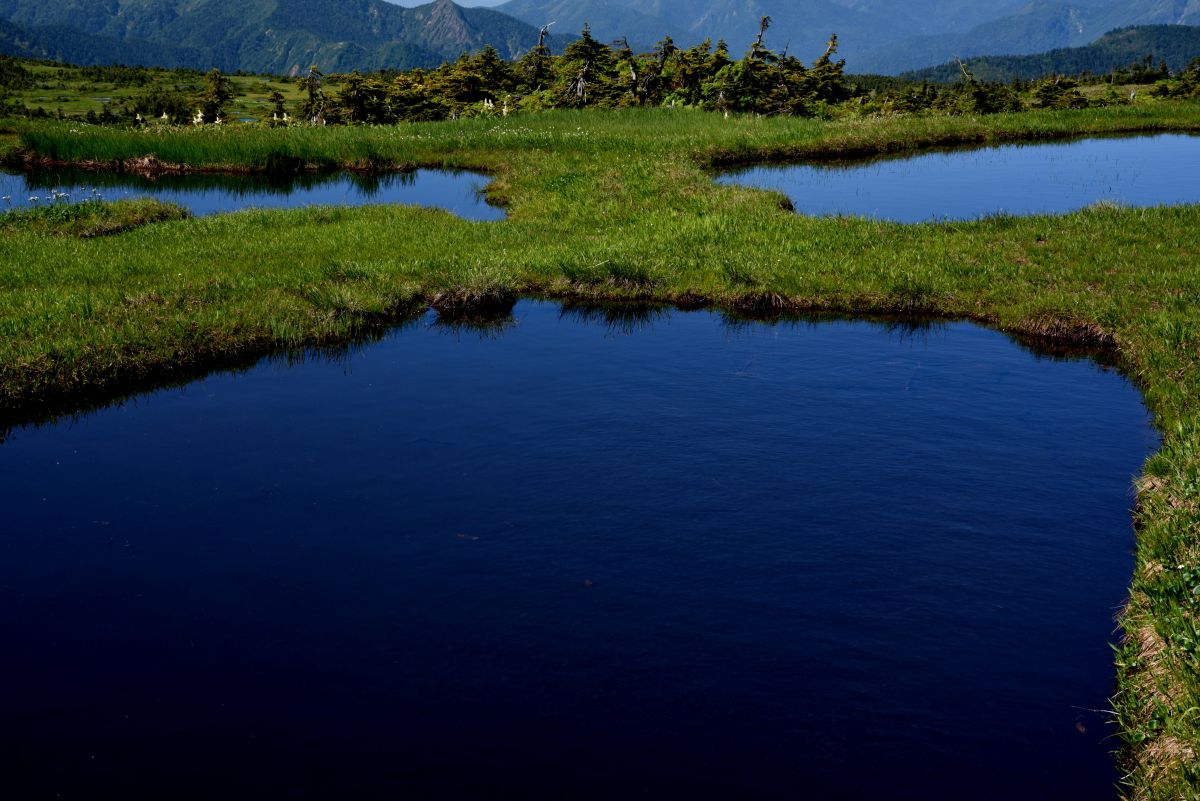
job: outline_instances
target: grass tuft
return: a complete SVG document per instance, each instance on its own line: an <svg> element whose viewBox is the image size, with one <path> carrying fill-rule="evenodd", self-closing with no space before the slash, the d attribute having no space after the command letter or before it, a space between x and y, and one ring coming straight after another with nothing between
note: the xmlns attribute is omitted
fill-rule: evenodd
<svg viewBox="0 0 1200 801"><path fill-rule="evenodd" d="M182 220L188 216L185 210L176 205L149 199L136 199L108 203L92 200L75 203L62 202L44 206L10 211L0 215L0 231L12 235L30 234L90 238L121 233L154 223L172 220Z"/></svg>

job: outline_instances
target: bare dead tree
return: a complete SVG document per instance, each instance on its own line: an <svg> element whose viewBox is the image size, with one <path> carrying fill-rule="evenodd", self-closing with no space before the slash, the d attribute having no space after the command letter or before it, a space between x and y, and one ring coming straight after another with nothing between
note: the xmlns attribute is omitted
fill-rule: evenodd
<svg viewBox="0 0 1200 801"><path fill-rule="evenodd" d="M954 60L959 68L965 80L968 84L973 84L975 80L974 76L967 67L963 60L959 57L955 55Z"/></svg>
<svg viewBox="0 0 1200 801"><path fill-rule="evenodd" d="M763 16L760 20L760 28L756 39L755 46L756 49L762 49L766 32L771 25L773 21L770 16Z"/></svg>
<svg viewBox="0 0 1200 801"><path fill-rule="evenodd" d="M586 103L587 75L591 63L585 63L572 83L572 89L576 96Z"/></svg>

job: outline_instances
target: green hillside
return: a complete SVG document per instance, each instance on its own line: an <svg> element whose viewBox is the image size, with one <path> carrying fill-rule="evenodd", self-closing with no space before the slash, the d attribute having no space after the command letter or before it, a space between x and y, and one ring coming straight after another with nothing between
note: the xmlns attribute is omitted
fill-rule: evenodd
<svg viewBox="0 0 1200 801"><path fill-rule="evenodd" d="M283 73L306 69L311 63L335 71L432 66L490 44L505 57L514 58L537 44L537 29L506 15L483 8L464 9L447 0L409 9L378 0L95 0L0 0L0 18L9 22L0 31L0 54L60 59L80 64L124 63Z"/></svg>
<svg viewBox="0 0 1200 801"><path fill-rule="evenodd" d="M1091 44L1081 47L1054 49L1044 53L1021 56L984 56L968 59L971 71L978 79L992 81L1009 81L1015 79L1032 79L1046 75L1105 74L1141 61L1149 55L1154 65L1165 62L1171 71L1177 72L1185 68L1190 61L1200 55L1200 26L1157 25L1133 27L1112 31ZM951 82L960 80L961 72L955 62L906 73L900 77L916 81Z"/></svg>
<svg viewBox="0 0 1200 801"><path fill-rule="evenodd" d="M122 41L112 38L85 33L69 26L55 25L25 28L0 19L0 55L78 63L86 65L135 62L146 65L167 65L203 68L209 60L205 54L192 48L135 40Z"/></svg>

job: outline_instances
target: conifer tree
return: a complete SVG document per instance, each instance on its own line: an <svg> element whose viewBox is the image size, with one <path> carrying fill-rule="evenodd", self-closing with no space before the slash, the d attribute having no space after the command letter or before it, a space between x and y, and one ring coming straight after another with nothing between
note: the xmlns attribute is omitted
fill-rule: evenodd
<svg viewBox="0 0 1200 801"><path fill-rule="evenodd" d="M232 82L217 69L213 69L206 75L206 86L201 99L201 115L204 123L214 123L221 119L224 105L234 97Z"/></svg>
<svg viewBox="0 0 1200 801"><path fill-rule="evenodd" d="M701 43L682 51L674 47L674 43L667 40L660 44L660 56L663 61L662 80L666 94L664 101L669 102L677 102L687 106L700 106L704 98L704 85L724 66L727 59L716 59L712 53L712 42L707 39Z"/></svg>
<svg viewBox="0 0 1200 801"><path fill-rule="evenodd" d="M765 15L761 20L758 34L744 57L740 60L721 67L705 89L708 99L717 110L745 112L766 111L771 97L778 85L777 54L765 47L765 35L773 20Z"/></svg>
<svg viewBox="0 0 1200 801"><path fill-rule="evenodd" d="M517 90L527 94L540 92L547 88L552 78L552 69L553 59L549 47L545 45L545 39L548 32L548 27L543 25L538 44L519 59L515 65L514 76L517 83Z"/></svg>
<svg viewBox="0 0 1200 801"><path fill-rule="evenodd" d="M554 101L561 107L572 108L612 105L613 96L616 92L615 79L616 60L610 47L592 37L589 26L585 25L579 38L568 46L555 65Z"/></svg>
<svg viewBox="0 0 1200 801"><path fill-rule="evenodd" d="M387 91L387 103L391 120L415 122L445 119L452 110L449 105L435 96L427 82L427 72L418 69L405 73L400 73L394 78Z"/></svg>
<svg viewBox="0 0 1200 801"><path fill-rule="evenodd" d="M376 76L365 77L356 71L342 79L342 88L337 99L338 116L342 117L346 122L379 124L393 122L394 118L389 108L387 86Z"/></svg>

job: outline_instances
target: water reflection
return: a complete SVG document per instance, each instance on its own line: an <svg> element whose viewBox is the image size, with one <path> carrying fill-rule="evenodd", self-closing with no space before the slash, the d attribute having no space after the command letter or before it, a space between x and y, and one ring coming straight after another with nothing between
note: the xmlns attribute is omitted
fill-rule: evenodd
<svg viewBox="0 0 1200 801"><path fill-rule="evenodd" d="M573 300L566 300L560 304L560 319L573 320L585 325L599 325L607 328L610 333L626 335L652 331L656 322L666 322L670 320L672 309L670 305L638 302L602 303Z"/></svg>
<svg viewBox="0 0 1200 801"><path fill-rule="evenodd" d="M1177 134L1149 136L1092 138L1074 141L949 150L880 157L864 161L758 166L725 172L716 177L717 182L778 191L788 196L797 212L810 215L847 215L902 222L970 220L997 214L1024 215L1068 212L1100 203L1136 207L1200 202L1200 136Z"/></svg>
<svg viewBox="0 0 1200 801"><path fill-rule="evenodd" d="M456 337L468 336L482 340L500 340L519 326L518 297L504 293L494 303L443 305L441 310L423 306L410 308L385 324L365 325L347 342L240 354L220 360L219 364L177 368L171 377L114 384L108 391L93 396L41 401L33 407L0 410L0 445L9 440L15 430L80 423L99 412L145 399L161 392L182 388L211 376L240 376L264 365L288 368L327 364L351 372L356 359L376 345L409 331L430 330ZM724 309L704 310L690 305L685 309L672 304L636 301L608 302L568 299L542 304L557 309L558 320L585 328L602 328L611 335L630 336L653 333L658 324L669 325L676 317L713 317L728 337L748 336L795 331L817 331L836 323L870 325L894 343L925 347L948 334L956 322L940 317L886 314L854 314L820 311L784 311L765 316ZM1018 333L1006 334L1011 343L1037 360L1064 362L1087 360L1106 370L1119 368L1121 359L1108 347L1091 347Z"/></svg>
<svg viewBox="0 0 1200 801"><path fill-rule="evenodd" d="M59 168L34 170L24 173L0 172L0 193L6 210L58 202L74 202L96 198L110 200L138 197L153 197L182 205L198 216L234 211L246 208L291 208L314 205L354 206L384 204L400 204L439 207L470 220L490 221L504 219L503 209L488 205L484 190L489 179L481 174L464 171L427 169L405 172L299 172L238 175L214 173L166 173L146 175L136 173Z"/></svg>
<svg viewBox="0 0 1200 801"><path fill-rule="evenodd" d="M436 313L429 326L439 331L457 337L465 335L472 335L482 339L497 339L517 325L517 320L510 307L509 311L492 310L473 313Z"/></svg>
<svg viewBox="0 0 1200 801"><path fill-rule="evenodd" d="M432 314L363 348L295 354L142 398L56 427L24 428L0 449L0 586L12 602L0 605L0 697L9 794L157 798L187 775L183 797L211 798L232 784L257 797L579 798L795 798L798 780L813 797L914 799L1115 798L1103 706L1112 689L1111 622L1132 570L1128 482L1156 441L1134 389L1085 361L1052 364L1030 358L1001 334L964 323L790 319L728 328L714 311L600 310L521 301L488 336L449 336Z"/></svg>
<svg viewBox="0 0 1200 801"><path fill-rule="evenodd" d="M437 293L429 304L436 314L435 327L455 333L472 332L488 337L495 337L514 324L513 310L519 298L515 293L505 287L489 287L478 290L452 289Z"/></svg>

